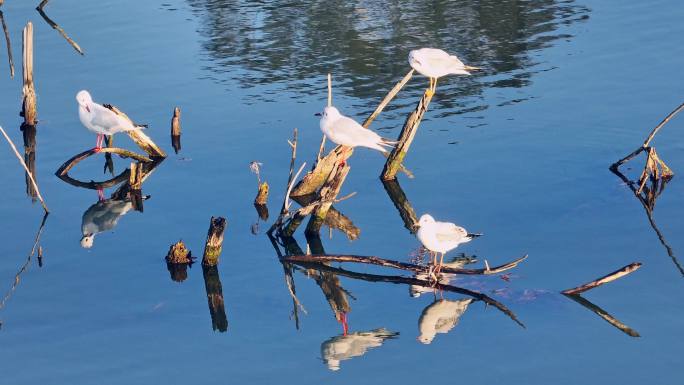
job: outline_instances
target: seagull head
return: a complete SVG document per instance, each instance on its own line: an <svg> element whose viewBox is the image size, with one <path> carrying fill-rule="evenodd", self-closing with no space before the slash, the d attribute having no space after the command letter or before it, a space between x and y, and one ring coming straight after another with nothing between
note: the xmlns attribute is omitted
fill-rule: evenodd
<svg viewBox="0 0 684 385"><path fill-rule="evenodd" d="M332 106L328 106L326 107L325 107L322 113L317 113L316 116L321 116L322 119L333 119L338 117L342 115L341 114L337 108Z"/></svg>
<svg viewBox="0 0 684 385"><path fill-rule="evenodd" d="M84 90L82 90L77 93L76 98L78 104L89 112L91 112L89 106L88 108L88 103L92 103L92 98L88 91Z"/></svg>
<svg viewBox="0 0 684 385"><path fill-rule="evenodd" d="M421 67L422 65L422 63L416 58L417 54L416 50L412 50L409 54L408 61L411 66L415 68L417 67Z"/></svg>
<svg viewBox="0 0 684 385"><path fill-rule="evenodd" d="M434 218L430 215L428 214L424 214L420 217L419 222L419 226L424 226L435 222Z"/></svg>
<svg viewBox="0 0 684 385"><path fill-rule="evenodd" d="M88 249L92 247L94 242L94 234L87 234L82 237L80 242L82 247Z"/></svg>

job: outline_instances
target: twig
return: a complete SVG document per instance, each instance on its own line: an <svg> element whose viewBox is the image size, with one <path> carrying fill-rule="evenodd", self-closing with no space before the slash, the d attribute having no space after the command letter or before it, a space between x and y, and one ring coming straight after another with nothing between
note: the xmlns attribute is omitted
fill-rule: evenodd
<svg viewBox="0 0 684 385"><path fill-rule="evenodd" d="M84 53L80 46L72 39L71 39L61 27L47 16L43 9L49 0L43 0L36 9L43 18L53 29L57 30L64 39L81 55L84 55Z"/></svg>
<svg viewBox="0 0 684 385"><path fill-rule="evenodd" d="M621 268L615 271L595 280L574 288L562 291L562 294L570 295L574 295L582 293L604 284L618 279L635 271L641 267L641 263L635 262Z"/></svg>
<svg viewBox="0 0 684 385"><path fill-rule="evenodd" d="M14 66L13 57L12 53L10 36L8 30L7 26L5 21L3 12L0 9L0 22L1 22L5 37L8 57L9 66L10 70L10 75L13 80L14 76L14 71L15 73Z"/></svg>
<svg viewBox="0 0 684 385"><path fill-rule="evenodd" d="M330 107L332 106L332 84L331 75L329 72L327 75L327 85L328 93L327 106Z"/></svg>
<svg viewBox="0 0 684 385"><path fill-rule="evenodd" d="M342 262L361 263L369 264L416 272L421 273L425 272L426 267L413 264L389 260L373 256L341 255L291 255L289 256L284 256L283 260L287 262L297 263L301 262L312 263ZM496 274L513 268L526 259L527 255L500 266L493 267L488 270L484 269L469 269L453 268L445 266L441 267L441 272L449 274L478 275L487 275Z"/></svg>
<svg viewBox="0 0 684 385"><path fill-rule="evenodd" d="M32 184L35 190L43 208L46 213L50 213L43 198L40 192L37 184L32 174L24 161L24 160L17 150L14 144L1 126L0 125L0 130L14 152L16 156L26 172L29 177Z"/></svg>

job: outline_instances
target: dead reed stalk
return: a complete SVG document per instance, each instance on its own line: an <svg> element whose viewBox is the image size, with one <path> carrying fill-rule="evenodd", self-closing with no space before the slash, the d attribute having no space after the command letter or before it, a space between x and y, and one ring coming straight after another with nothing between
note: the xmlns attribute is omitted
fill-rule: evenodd
<svg viewBox="0 0 684 385"><path fill-rule="evenodd" d="M24 118L24 123L28 125L36 125L36 98L33 77L33 25L29 21L23 30L23 67L22 110L21 114Z"/></svg>
<svg viewBox="0 0 684 385"><path fill-rule="evenodd" d="M9 67L10 71L10 76L13 80L15 71L13 58L11 46L11 42L9 32L5 21L3 12L0 9L0 22L2 26L5 37L7 51Z"/></svg>
<svg viewBox="0 0 684 385"><path fill-rule="evenodd" d="M180 139L181 135L181 129L180 118L181 112L179 106L174 108L173 116L171 122L171 133L172 145L176 154L181 150L181 143Z"/></svg>

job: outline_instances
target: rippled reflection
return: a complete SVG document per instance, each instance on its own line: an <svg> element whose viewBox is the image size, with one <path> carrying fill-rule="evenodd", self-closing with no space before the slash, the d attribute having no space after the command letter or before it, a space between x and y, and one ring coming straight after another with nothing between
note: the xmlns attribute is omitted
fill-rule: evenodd
<svg viewBox="0 0 684 385"><path fill-rule="evenodd" d="M523 87L529 84L534 73L551 69L550 65L538 65L533 52L551 45L555 40L571 38L561 27L588 18L588 9L571 1L534 0L530 1L507 0L453 1L287 1L258 2L239 1L187 0L203 26L199 32L207 39L202 43L209 59L207 66L213 79L220 82L234 80L246 88L256 84L285 83L288 91L302 94L325 86L324 82L312 81L331 71L335 74L336 84L345 93L364 100L362 107L368 109L383 90L387 89L408 71L407 55L410 50L422 46L439 47L462 58L465 62L485 68L481 74L469 78L447 79L440 87L441 97L436 100L436 109L443 111L443 115L481 110L487 108L478 97L488 87ZM424 87L428 82L424 80L409 83L413 89ZM400 97L397 104L405 106L412 102ZM520 102L524 98L501 101L505 104ZM254 95L268 100L269 95Z"/></svg>

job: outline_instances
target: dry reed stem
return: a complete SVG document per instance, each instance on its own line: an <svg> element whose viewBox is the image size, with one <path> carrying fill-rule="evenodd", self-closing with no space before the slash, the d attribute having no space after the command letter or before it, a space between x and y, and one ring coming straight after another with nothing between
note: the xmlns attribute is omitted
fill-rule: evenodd
<svg viewBox="0 0 684 385"><path fill-rule="evenodd" d="M576 295L613 281L618 279L635 271L641 267L642 263L635 262L621 268L604 276L580 286L562 291L562 294L569 295Z"/></svg>
<svg viewBox="0 0 684 385"><path fill-rule="evenodd" d="M14 144L9 137L2 127L0 125L0 131L3 135L14 152L17 158L21 164L31 181L32 185L35 190L43 208L46 213L50 213L43 198L40 192L37 184L33 175L27 166L24 160L17 150Z"/></svg>
<svg viewBox="0 0 684 385"><path fill-rule="evenodd" d="M11 46L11 42L9 32L5 21L3 12L0 9L0 22L2 26L5 37L7 51L9 67L10 71L10 76L13 80L15 71L13 58Z"/></svg>
<svg viewBox="0 0 684 385"><path fill-rule="evenodd" d="M28 22L24 28L22 33L23 39L22 51L23 57L23 64L22 111L21 115L24 117L24 123L30 125L36 125L36 100L35 89L33 79L33 26L31 22Z"/></svg>

